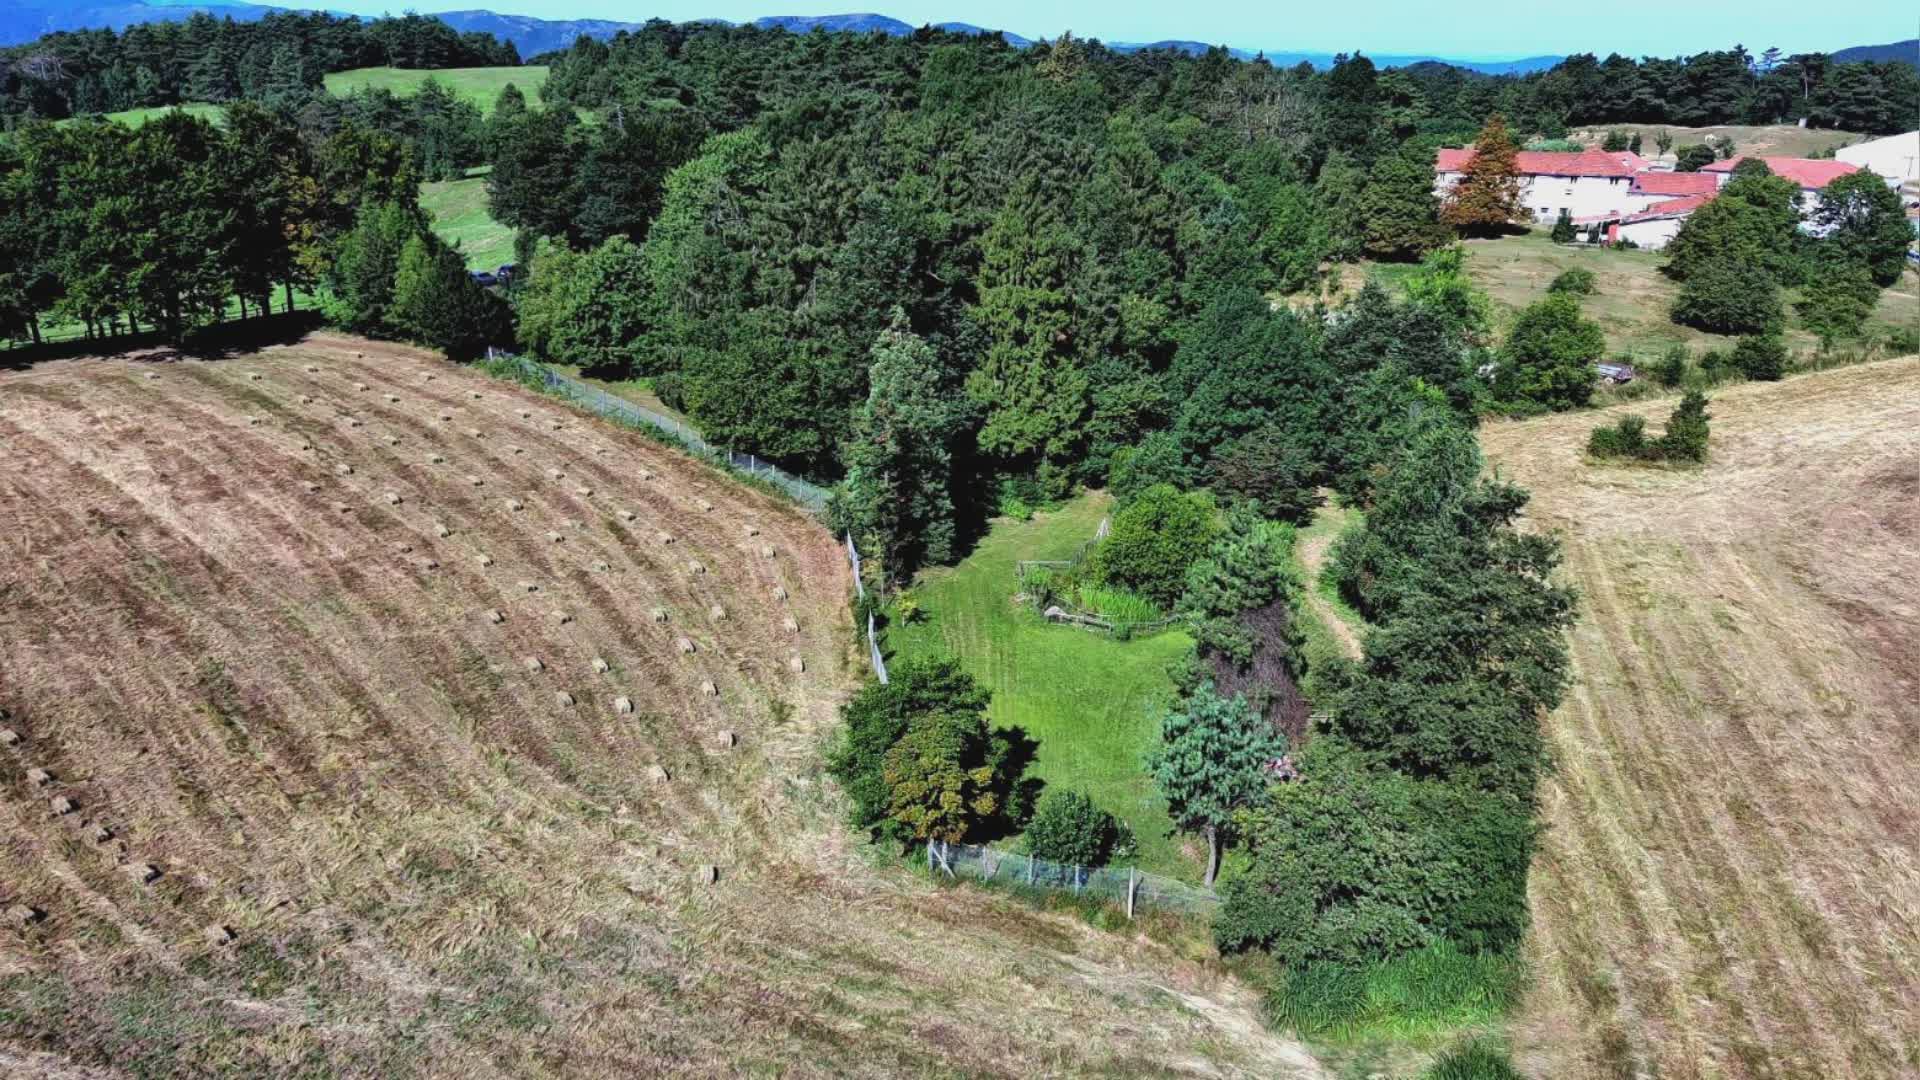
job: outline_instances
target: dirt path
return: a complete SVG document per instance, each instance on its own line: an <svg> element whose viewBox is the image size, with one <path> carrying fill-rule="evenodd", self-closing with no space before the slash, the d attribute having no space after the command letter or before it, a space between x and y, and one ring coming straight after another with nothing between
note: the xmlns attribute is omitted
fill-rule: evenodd
<svg viewBox="0 0 1920 1080"><path fill-rule="evenodd" d="M1299 545L1299 557L1309 576L1309 581L1305 583L1304 596L1311 611L1327 627L1349 659L1360 660L1363 654L1362 644L1359 636L1348 622L1320 591L1319 585L1329 549L1336 538L1332 533L1310 537Z"/></svg>

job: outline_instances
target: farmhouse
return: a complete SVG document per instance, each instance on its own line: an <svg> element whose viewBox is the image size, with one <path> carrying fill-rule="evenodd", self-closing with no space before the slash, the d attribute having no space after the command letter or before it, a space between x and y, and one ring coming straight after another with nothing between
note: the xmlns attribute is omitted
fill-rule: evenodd
<svg viewBox="0 0 1920 1080"><path fill-rule="evenodd" d="M1575 217L1627 213L1644 207L1645 200L1632 195L1632 180L1651 166L1649 162L1635 153L1590 150L1575 152L1520 151L1516 160L1524 181L1522 202L1532 221L1550 224L1564 211ZM1436 153L1436 195L1443 196L1460 180L1473 156L1472 149L1441 149Z"/></svg>
<svg viewBox="0 0 1920 1080"><path fill-rule="evenodd" d="M1759 157L1773 174L1795 182L1801 188L1799 207L1803 215L1810 210L1817 199L1818 193L1834 180L1860 170L1860 166L1843 161L1767 156ZM1735 167L1747 159L1744 155L1716 162L1702 168L1701 173L1716 176L1721 187L1730 181Z"/></svg>
<svg viewBox="0 0 1920 1080"><path fill-rule="evenodd" d="M1900 187L1909 200L1920 200L1920 130L1872 140L1842 148L1836 152L1836 159L1874 172L1892 185Z"/></svg>

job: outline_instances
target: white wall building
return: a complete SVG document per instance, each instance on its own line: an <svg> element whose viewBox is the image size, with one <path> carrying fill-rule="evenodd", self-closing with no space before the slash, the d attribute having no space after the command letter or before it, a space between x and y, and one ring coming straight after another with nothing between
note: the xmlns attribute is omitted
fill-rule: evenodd
<svg viewBox="0 0 1920 1080"><path fill-rule="evenodd" d="M1902 134L1890 136L1842 148L1836 152L1836 159L1876 173L1893 185L1920 197L1920 129Z"/></svg>
<svg viewBox="0 0 1920 1080"><path fill-rule="evenodd" d="M1629 152L1586 151L1578 152L1519 152L1517 165L1524 179L1522 203L1533 222L1551 225L1564 210L1575 218L1613 213L1628 213L1646 204L1631 193L1633 177L1647 169L1647 160ZM1472 149L1440 149L1436 158L1436 194L1442 197L1461 179L1473 154Z"/></svg>

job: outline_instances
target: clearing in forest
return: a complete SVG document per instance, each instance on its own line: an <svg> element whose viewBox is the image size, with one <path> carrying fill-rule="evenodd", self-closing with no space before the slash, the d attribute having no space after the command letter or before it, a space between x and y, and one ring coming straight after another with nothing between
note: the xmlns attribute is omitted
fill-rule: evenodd
<svg viewBox="0 0 1920 1080"><path fill-rule="evenodd" d="M0 379L0 827L0 1073L28 1076L107 1068L142 1075L1025 1075L1102 1073L1321 1076L1308 1055L1260 1027L1253 994L1213 965L970 888L942 889L885 862L841 826L842 803L821 784L821 744L862 673L849 613L849 572L835 539L795 508L641 436L411 348L323 335L216 363L147 358L51 362Z"/></svg>
<svg viewBox="0 0 1920 1080"><path fill-rule="evenodd" d="M1711 461L1699 471L1595 465L1582 460L1587 432L1625 410L1643 414L1657 431L1671 400L1486 427L1483 437L1490 463L1533 492L1532 524L1563 533L1567 576L1581 592L1581 619L1572 638L1577 684L1548 724L1557 771L1541 790L1546 829L1530 882L1536 984L1517 1026L1518 1059L1536 1076L1881 1077L1910 1074L1920 1056L1920 630L1920 360L1912 357L1722 390L1713 395Z"/></svg>

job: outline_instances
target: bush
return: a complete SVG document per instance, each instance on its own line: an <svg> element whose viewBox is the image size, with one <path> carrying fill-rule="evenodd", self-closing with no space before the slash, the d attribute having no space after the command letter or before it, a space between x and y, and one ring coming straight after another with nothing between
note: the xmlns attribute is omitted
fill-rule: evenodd
<svg viewBox="0 0 1920 1080"><path fill-rule="evenodd" d="M1692 144L1678 148L1676 156L1676 172L1696 172L1718 159L1712 147L1701 144Z"/></svg>
<svg viewBox="0 0 1920 1080"><path fill-rule="evenodd" d="M1880 291L1865 266L1841 263L1823 267L1817 270L1796 307L1803 325L1829 346L1840 339L1860 336L1877 303Z"/></svg>
<svg viewBox="0 0 1920 1080"><path fill-rule="evenodd" d="M1213 499L1205 493L1182 493L1169 484L1158 484L1147 489L1114 516L1110 533L1095 551L1088 566L1096 579L1134 591L1163 607L1171 607L1182 593L1188 568L1207 552L1215 531Z"/></svg>
<svg viewBox="0 0 1920 1080"><path fill-rule="evenodd" d="M1573 242L1576 237L1576 231L1569 212L1563 207L1550 233L1550 239L1557 244L1564 244Z"/></svg>
<svg viewBox="0 0 1920 1080"><path fill-rule="evenodd" d="M1066 864L1093 867L1105 865L1130 834L1113 815L1099 808L1085 795L1077 791L1049 790L1041 799L1025 834L1028 850L1039 858Z"/></svg>
<svg viewBox="0 0 1920 1080"><path fill-rule="evenodd" d="M1753 335L1744 337L1737 342L1732 355L1733 364L1749 379L1759 381L1777 381L1784 374L1787 357L1785 345L1778 335Z"/></svg>
<svg viewBox="0 0 1920 1080"><path fill-rule="evenodd" d="M1490 1041L1477 1039L1442 1055L1421 1075L1421 1080L1523 1080L1523 1075L1512 1065L1506 1052Z"/></svg>
<svg viewBox="0 0 1920 1080"><path fill-rule="evenodd" d="M1443 939L1424 948L1375 964L1357 967L1334 964L1311 964L1285 971L1268 990L1264 1007L1273 1024L1309 1034L1351 1035L1358 1029L1391 1023L1403 1029L1410 1024L1454 1028L1501 1016L1516 1002L1521 991L1523 968L1514 956L1498 953L1464 951Z"/></svg>
<svg viewBox="0 0 1920 1080"><path fill-rule="evenodd" d="M1637 415L1628 415L1621 418L1617 425L1597 427L1591 432L1588 445L1588 453L1596 457L1608 458L1628 456L1641 456L1647 446L1644 434L1645 419Z"/></svg>
<svg viewBox="0 0 1920 1080"><path fill-rule="evenodd" d="M1691 270L1681 287L1671 312L1673 321L1716 333L1731 334L1765 333L1778 328L1785 319L1778 288L1765 274L1760 274L1732 259L1715 257Z"/></svg>
<svg viewBox="0 0 1920 1080"><path fill-rule="evenodd" d="M1678 387L1685 379L1687 368L1687 351L1685 346L1676 344L1669 347L1660 360L1653 368L1652 375L1656 382L1665 387Z"/></svg>
<svg viewBox="0 0 1920 1080"><path fill-rule="evenodd" d="M1595 289L1595 276L1591 270L1581 267L1575 267L1564 271L1557 276L1548 287L1548 293L1561 293L1575 295L1590 295Z"/></svg>
<svg viewBox="0 0 1920 1080"><path fill-rule="evenodd" d="M1601 326L1583 316L1575 296L1555 292L1521 310L1500 355L1493 382L1494 395L1505 404L1561 410L1584 405L1591 399L1596 378L1594 365L1604 353L1605 341Z"/></svg>

